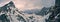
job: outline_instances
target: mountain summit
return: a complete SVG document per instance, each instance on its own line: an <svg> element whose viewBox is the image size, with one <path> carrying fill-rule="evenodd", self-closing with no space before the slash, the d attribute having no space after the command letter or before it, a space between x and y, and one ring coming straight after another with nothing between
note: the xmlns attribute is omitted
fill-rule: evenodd
<svg viewBox="0 0 60 22"><path fill-rule="evenodd" d="M3 11L3 12L8 11L12 10L11 9L11 8L15 8L15 6L13 2L12 1L2 7L0 7L0 12Z"/></svg>

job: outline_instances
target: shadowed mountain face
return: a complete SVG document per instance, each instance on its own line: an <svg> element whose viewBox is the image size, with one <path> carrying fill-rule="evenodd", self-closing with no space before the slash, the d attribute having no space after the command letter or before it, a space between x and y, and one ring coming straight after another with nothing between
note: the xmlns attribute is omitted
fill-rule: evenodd
<svg viewBox="0 0 60 22"><path fill-rule="evenodd" d="M53 13L49 16L48 20L50 20L47 22L60 22L60 0L56 0L55 4L56 5L49 10Z"/></svg>
<svg viewBox="0 0 60 22"><path fill-rule="evenodd" d="M60 6L60 0L55 0L56 2L55 1L55 6Z"/></svg>
<svg viewBox="0 0 60 22"><path fill-rule="evenodd" d="M51 10L49 11L53 13L49 16L48 21L49 22L60 22L60 7L53 7L50 9Z"/></svg>
<svg viewBox="0 0 60 22"><path fill-rule="evenodd" d="M9 17L5 14L1 14L3 15L0 15L0 20L3 22L10 22L10 20L6 18Z"/></svg>

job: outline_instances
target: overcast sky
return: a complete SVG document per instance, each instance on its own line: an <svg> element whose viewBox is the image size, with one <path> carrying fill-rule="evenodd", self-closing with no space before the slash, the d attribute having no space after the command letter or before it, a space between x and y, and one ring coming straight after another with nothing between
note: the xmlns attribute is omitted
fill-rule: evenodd
<svg viewBox="0 0 60 22"><path fill-rule="evenodd" d="M22 10L27 9L31 9L29 10L33 9L37 9L35 8L40 9L45 6L46 7L53 6L55 4L55 0L12 0L13 1L16 7ZM0 7L6 4L10 1L12 1L10 0L0 0Z"/></svg>

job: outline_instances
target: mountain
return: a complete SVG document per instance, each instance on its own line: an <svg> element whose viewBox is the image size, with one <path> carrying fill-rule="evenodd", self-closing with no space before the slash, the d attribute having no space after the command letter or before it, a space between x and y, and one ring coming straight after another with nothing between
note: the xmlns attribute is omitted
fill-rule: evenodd
<svg viewBox="0 0 60 22"><path fill-rule="evenodd" d="M60 7L56 6L52 7L51 6L50 12L53 13L49 16L48 21L49 22L60 22Z"/></svg>
<svg viewBox="0 0 60 22"><path fill-rule="evenodd" d="M51 7L50 11L51 11L52 14L49 16L48 21L49 22L60 22L60 2L59 4L60 0L56 0L55 2L55 6Z"/></svg>
<svg viewBox="0 0 60 22"><path fill-rule="evenodd" d="M0 22L19 22L22 18L23 22L26 22L24 18L22 16L24 15L20 15L23 13L20 13L18 9L17 9L12 1L11 1L5 5L1 7L0 8ZM21 16L21 17L20 18L20 16ZM19 18L16 18L17 17Z"/></svg>

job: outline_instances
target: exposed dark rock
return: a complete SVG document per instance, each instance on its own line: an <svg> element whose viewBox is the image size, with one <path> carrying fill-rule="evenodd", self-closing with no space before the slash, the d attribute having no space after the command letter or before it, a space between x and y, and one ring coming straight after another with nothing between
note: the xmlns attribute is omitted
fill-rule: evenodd
<svg viewBox="0 0 60 22"><path fill-rule="evenodd" d="M60 0L56 0L55 4L56 5L49 10L53 13L49 16L48 21L49 22L60 22L60 2L59 4Z"/></svg>
<svg viewBox="0 0 60 22"><path fill-rule="evenodd" d="M10 20L6 18L9 17L5 14L3 14L0 16L0 20L3 22L10 22Z"/></svg>

